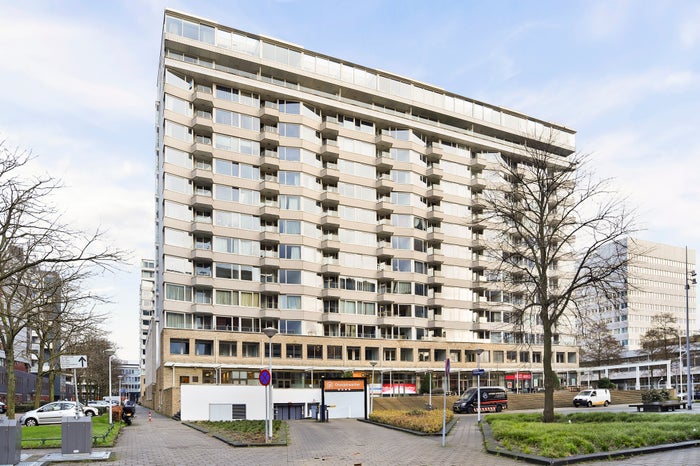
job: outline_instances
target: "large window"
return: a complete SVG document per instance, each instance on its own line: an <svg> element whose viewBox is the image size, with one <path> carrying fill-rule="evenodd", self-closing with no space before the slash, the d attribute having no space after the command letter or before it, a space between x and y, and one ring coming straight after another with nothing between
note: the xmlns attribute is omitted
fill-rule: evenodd
<svg viewBox="0 0 700 466"><path fill-rule="evenodd" d="M213 342L210 340L195 340L195 354L200 355L211 356L212 354Z"/></svg>
<svg viewBox="0 0 700 466"><path fill-rule="evenodd" d="M286 344L286 358L301 359L303 356L302 349L302 345L300 344Z"/></svg>
<svg viewBox="0 0 700 466"><path fill-rule="evenodd" d="M279 283L290 284L301 284L301 270L279 270Z"/></svg>
<svg viewBox="0 0 700 466"><path fill-rule="evenodd" d="M183 339L170 339L170 354L178 354L182 355L189 354L189 340Z"/></svg>

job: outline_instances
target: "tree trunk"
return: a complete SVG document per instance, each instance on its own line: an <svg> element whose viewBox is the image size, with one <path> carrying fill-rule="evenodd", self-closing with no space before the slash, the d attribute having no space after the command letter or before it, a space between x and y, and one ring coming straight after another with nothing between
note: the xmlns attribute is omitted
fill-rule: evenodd
<svg viewBox="0 0 700 466"><path fill-rule="evenodd" d="M10 345L5 349L6 355L7 388L7 415L8 419L14 419L15 415L16 398L16 379L14 366L15 364L14 348Z"/></svg>
<svg viewBox="0 0 700 466"><path fill-rule="evenodd" d="M552 323L547 319L543 319L544 344L543 353L543 368L545 384L545 392L544 401L543 420L545 423L554 422L554 404L555 374L552 367Z"/></svg>

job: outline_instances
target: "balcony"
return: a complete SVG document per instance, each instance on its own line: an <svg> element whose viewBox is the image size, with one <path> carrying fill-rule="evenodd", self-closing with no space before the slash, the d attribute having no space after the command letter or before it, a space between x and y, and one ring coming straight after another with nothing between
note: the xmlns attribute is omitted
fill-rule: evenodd
<svg viewBox="0 0 700 466"><path fill-rule="evenodd" d="M273 146L279 146L279 136L277 128L273 126L269 126L265 125L260 133L260 144L268 147Z"/></svg>
<svg viewBox="0 0 700 466"><path fill-rule="evenodd" d="M439 205L435 205L430 207L429 208L427 212L427 220L440 221L441 223L444 219L444 215Z"/></svg>
<svg viewBox="0 0 700 466"><path fill-rule="evenodd" d="M384 172L389 171L394 168L394 161L391 157L390 152L379 152L376 159L376 164L377 170L380 170Z"/></svg>
<svg viewBox="0 0 700 466"><path fill-rule="evenodd" d="M191 250L190 259L201 262L210 263L213 261L213 253L211 249L204 249L196 248Z"/></svg>
<svg viewBox="0 0 700 466"><path fill-rule="evenodd" d="M377 247L376 254L377 258L380 258L385 259L390 258L394 256L394 251L391 247L390 243L381 243L378 248Z"/></svg>
<svg viewBox="0 0 700 466"><path fill-rule="evenodd" d="M337 211L328 211L323 213L321 217L321 225L326 226L333 226L336 230L340 225L340 219Z"/></svg>
<svg viewBox="0 0 700 466"><path fill-rule="evenodd" d="M428 190L426 194L426 198L430 201L434 202L438 202L443 199L444 192L440 186L441 185L432 185Z"/></svg>
<svg viewBox="0 0 700 466"><path fill-rule="evenodd" d="M343 291L336 287L337 288L325 288L321 290L321 297L324 298L340 298Z"/></svg>
<svg viewBox="0 0 700 466"><path fill-rule="evenodd" d="M273 102L265 101L262 105L259 111L258 116L261 122L265 125L276 125L279 121L279 110L277 104Z"/></svg>
<svg viewBox="0 0 700 466"><path fill-rule="evenodd" d="M428 168L426 174L427 177L429 181L435 182L441 180L443 177L443 170L439 165L435 164L434 164Z"/></svg>
<svg viewBox="0 0 700 466"><path fill-rule="evenodd" d="M214 285L213 278L210 276L200 275L196 275L192 277L191 282L192 286L200 289L204 288L205 289L213 289Z"/></svg>
<svg viewBox="0 0 700 466"><path fill-rule="evenodd" d="M212 147L211 140L201 139L197 139L195 143L190 147L190 151L194 156L198 158L202 158L207 160L211 160L213 156L212 153L213 148Z"/></svg>
<svg viewBox="0 0 700 466"><path fill-rule="evenodd" d="M213 173L211 169L196 168L191 171L190 178L196 183L202 184L210 186L213 182Z"/></svg>
<svg viewBox="0 0 700 466"><path fill-rule="evenodd" d="M190 125L196 133L200 134L205 133L212 133L212 116L210 112L201 111L197 111L194 117L191 121Z"/></svg>
<svg viewBox="0 0 700 466"><path fill-rule="evenodd" d="M196 220L190 224L190 231L195 234L202 234L206 236L211 236L213 233L213 226L210 220L209 222L197 221Z"/></svg>
<svg viewBox="0 0 700 466"><path fill-rule="evenodd" d="M384 197L378 201L376 206L376 210L379 215L383 216L387 216L393 213L394 209L393 205L388 197Z"/></svg>
<svg viewBox="0 0 700 466"><path fill-rule="evenodd" d="M321 273L331 275L340 275L343 270L343 268L336 259L335 261L327 261L321 264Z"/></svg>
<svg viewBox="0 0 700 466"><path fill-rule="evenodd" d="M260 182L258 188L260 192L261 196L274 196L279 194L279 185L277 177L272 175L264 175L263 181Z"/></svg>
<svg viewBox="0 0 700 466"><path fill-rule="evenodd" d="M208 109L213 108L213 95L211 87L200 85L196 85L195 91L192 95L192 101L195 107L200 108L204 108Z"/></svg>
<svg viewBox="0 0 700 466"><path fill-rule="evenodd" d="M321 172L321 178L324 183L329 184L335 184L339 181L340 173L337 164L326 162Z"/></svg>
<svg viewBox="0 0 700 466"><path fill-rule="evenodd" d="M280 208L276 205L262 205L260 209L259 213L261 221L265 220L266 221L278 219L280 216Z"/></svg>
<svg viewBox="0 0 700 466"><path fill-rule="evenodd" d="M471 186L472 190L476 190L480 191L486 188L486 182L483 176L481 175L472 174L470 187Z"/></svg>
<svg viewBox="0 0 700 466"><path fill-rule="evenodd" d="M431 144L427 148L426 153L426 157L428 161L439 161L442 157L444 153L443 149L439 146Z"/></svg>
<svg viewBox="0 0 700 466"><path fill-rule="evenodd" d="M387 132L383 131L375 137L375 144L378 149L383 151L391 148L394 144L394 138Z"/></svg>
<svg viewBox="0 0 700 466"><path fill-rule="evenodd" d="M375 184L375 188L378 193L384 194L389 193L395 189L396 184L391 178L390 174L381 174L377 179Z"/></svg>
<svg viewBox="0 0 700 466"><path fill-rule="evenodd" d="M427 236L427 240L430 242L440 242L440 243L444 241L444 234L440 228L438 227L429 227L428 229Z"/></svg>
<svg viewBox="0 0 700 466"><path fill-rule="evenodd" d="M190 198L190 204L191 206L198 210L203 210L210 211L212 208L212 198L210 193L208 194L196 194Z"/></svg>
<svg viewBox="0 0 700 466"><path fill-rule="evenodd" d="M339 148L336 140L328 139L324 139L321 147L319 152L321 156L323 161L334 161L338 159L339 155Z"/></svg>
<svg viewBox="0 0 700 466"><path fill-rule="evenodd" d="M260 238L261 243L279 243L280 241L280 236L279 232L275 229L276 230L265 230L261 233Z"/></svg>
<svg viewBox="0 0 700 466"><path fill-rule="evenodd" d="M260 264L261 268L267 268L278 269L280 266L280 261L279 257L275 256L268 256L264 255L261 259Z"/></svg>
<svg viewBox="0 0 700 466"><path fill-rule="evenodd" d="M321 249L325 252L330 252L339 251L341 246L340 240L336 237L332 238L323 239L321 243Z"/></svg>
<svg viewBox="0 0 700 466"><path fill-rule="evenodd" d="M339 205L340 196L338 192L332 191L325 191L321 194L320 201L323 205Z"/></svg>
<svg viewBox="0 0 700 466"><path fill-rule="evenodd" d="M329 117L325 117L323 122L321 126L321 134L324 139L336 139L339 133L339 125L337 121L333 118Z"/></svg>
<svg viewBox="0 0 700 466"><path fill-rule="evenodd" d="M389 220L381 220L378 224L376 228L376 233L380 235L387 236L392 236L395 232L395 228Z"/></svg>
<svg viewBox="0 0 700 466"><path fill-rule="evenodd" d="M266 149L261 151L260 158L260 170L263 171L274 172L278 171L279 167L279 157L277 152L273 150Z"/></svg>
<svg viewBox="0 0 700 466"><path fill-rule="evenodd" d="M261 289L261 293L266 294L279 294L281 290L281 285L278 283L262 283Z"/></svg>

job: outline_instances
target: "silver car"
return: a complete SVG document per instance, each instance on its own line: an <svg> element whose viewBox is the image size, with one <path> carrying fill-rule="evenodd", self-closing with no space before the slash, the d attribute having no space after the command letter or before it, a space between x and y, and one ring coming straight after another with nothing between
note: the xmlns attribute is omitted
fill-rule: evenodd
<svg viewBox="0 0 700 466"><path fill-rule="evenodd" d="M75 416L76 412L76 402L72 401L57 401L45 405L35 410L28 411L20 417L20 423L29 426L34 426L40 424L52 424L61 423L63 417ZM96 408L83 406L82 404L78 404L79 407L78 416L95 416L99 413Z"/></svg>

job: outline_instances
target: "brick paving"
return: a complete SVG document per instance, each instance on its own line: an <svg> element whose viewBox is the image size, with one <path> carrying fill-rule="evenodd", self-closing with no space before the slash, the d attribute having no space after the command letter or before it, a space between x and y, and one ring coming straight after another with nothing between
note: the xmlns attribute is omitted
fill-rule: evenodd
<svg viewBox="0 0 700 466"><path fill-rule="evenodd" d="M289 446L235 448L164 416L154 413L152 422L148 423L147 410L139 406L134 424L123 429L115 447L111 448L113 459L104 465L146 466L195 465L290 465L299 466L323 464L328 465L466 465L493 466L525 464L512 459L495 456L484 452L481 436L476 427L476 415L459 415L457 424L446 437L446 447L442 446L442 436L420 437L350 419L335 420L325 423L308 420L289 422ZM592 462L585 465L654 466L689 466L700 465L700 448L688 448L612 461ZM26 464L39 460L45 454L57 450L25 450ZM67 466L74 463L62 462Z"/></svg>

